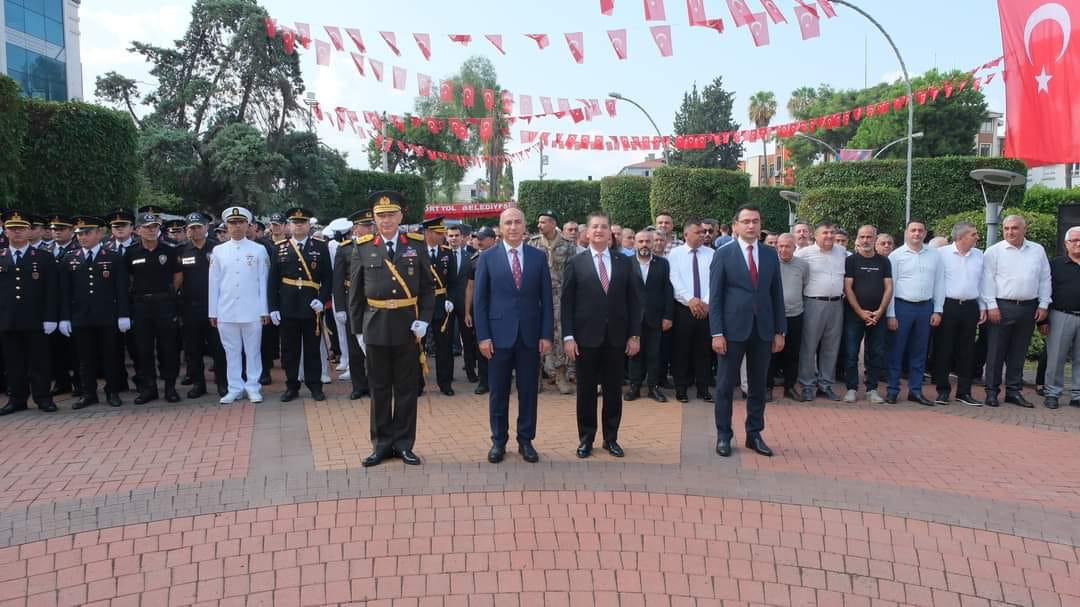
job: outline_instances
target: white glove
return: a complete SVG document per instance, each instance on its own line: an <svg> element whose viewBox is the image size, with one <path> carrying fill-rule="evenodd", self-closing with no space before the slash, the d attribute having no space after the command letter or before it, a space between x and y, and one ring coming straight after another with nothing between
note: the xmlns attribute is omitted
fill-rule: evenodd
<svg viewBox="0 0 1080 607"><path fill-rule="evenodd" d="M44 321L43 324L43 330L46 335L50 335L57 330L58 324L55 322Z"/></svg>
<svg viewBox="0 0 1080 607"><path fill-rule="evenodd" d="M272 311L270 315L271 322L276 326L280 325L281 319L281 315L279 311Z"/></svg>
<svg viewBox="0 0 1080 607"><path fill-rule="evenodd" d="M131 319L127 317L118 318L118 328L120 332L125 333L131 329Z"/></svg>
<svg viewBox="0 0 1080 607"><path fill-rule="evenodd" d="M317 313L321 313L323 311L324 307L321 301L317 299L313 299L309 305L313 311Z"/></svg>
<svg viewBox="0 0 1080 607"><path fill-rule="evenodd" d="M70 337L72 330L72 326L70 321L60 321L58 327L60 333L66 337Z"/></svg>
<svg viewBox="0 0 1080 607"><path fill-rule="evenodd" d="M347 320L347 312L343 311L337 311L334 315L337 322L341 324L345 324Z"/></svg>
<svg viewBox="0 0 1080 607"><path fill-rule="evenodd" d="M447 300L444 305L446 313L448 314L452 313L454 309L454 305L451 301Z"/></svg>
<svg viewBox="0 0 1080 607"><path fill-rule="evenodd" d="M414 334L418 338L422 339L425 335L428 327L428 323L420 320L416 320L411 325L410 329Z"/></svg>
<svg viewBox="0 0 1080 607"><path fill-rule="evenodd" d="M367 355L366 350L366 346L363 335L356 335L356 339L359 346L361 350L365 356Z"/></svg>

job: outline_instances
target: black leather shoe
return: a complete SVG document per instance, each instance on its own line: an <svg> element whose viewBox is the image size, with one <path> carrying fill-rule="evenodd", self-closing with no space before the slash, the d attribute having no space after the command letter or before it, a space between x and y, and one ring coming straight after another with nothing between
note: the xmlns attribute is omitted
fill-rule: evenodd
<svg viewBox="0 0 1080 607"><path fill-rule="evenodd" d="M681 403L688 403L689 399L687 394L685 391L679 392L681 391L676 391L676 400Z"/></svg>
<svg viewBox="0 0 1080 607"><path fill-rule="evenodd" d="M706 389L704 390L700 390L697 394L699 399L705 402L713 402L713 395Z"/></svg>
<svg viewBox="0 0 1080 607"><path fill-rule="evenodd" d="M589 457L591 454L592 449L592 445L588 443L582 442L577 449L576 452L577 457L583 459Z"/></svg>
<svg viewBox="0 0 1080 607"><path fill-rule="evenodd" d="M106 401L110 406L114 407L118 407L122 406L122 401L118 393L106 393Z"/></svg>
<svg viewBox="0 0 1080 607"><path fill-rule="evenodd" d="M633 401L638 399L640 395L640 385L631 384L628 390L625 394L623 400L626 401Z"/></svg>
<svg viewBox="0 0 1080 607"><path fill-rule="evenodd" d="M836 402L841 401L841 397L837 394L830 388L824 389L819 388L817 394L831 401Z"/></svg>
<svg viewBox="0 0 1080 607"><path fill-rule="evenodd" d="M945 406L950 404L950 400L948 392L938 392L936 397L934 401L933 401L935 405Z"/></svg>
<svg viewBox="0 0 1080 607"><path fill-rule="evenodd" d="M474 373L471 373L467 372L467 379L469 383L477 383L479 380L478 376Z"/></svg>
<svg viewBox="0 0 1080 607"><path fill-rule="evenodd" d="M1005 402L1019 406L1025 408L1033 408L1034 406L1031 402L1027 401L1021 394L1016 394L1012 395L1006 395Z"/></svg>
<svg viewBox="0 0 1080 607"><path fill-rule="evenodd" d="M402 450L398 452L398 454L406 465L420 465L422 462L420 458L414 453L410 450Z"/></svg>
<svg viewBox="0 0 1080 607"><path fill-rule="evenodd" d="M920 393L909 393L908 401L919 404L923 406L932 406L935 404Z"/></svg>
<svg viewBox="0 0 1080 607"><path fill-rule="evenodd" d="M898 394L890 393L886 395L885 400L886 404L897 404L898 400Z"/></svg>
<svg viewBox="0 0 1080 607"><path fill-rule="evenodd" d="M74 385L71 391L71 396L77 398L78 398L82 397L83 393L80 387Z"/></svg>
<svg viewBox="0 0 1080 607"><path fill-rule="evenodd" d="M808 388L804 388L802 391L801 400L803 402L810 402L814 400L814 393L812 389Z"/></svg>
<svg viewBox="0 0 1080 607"><path fill-rule="evenodd" d="M1071 407L1080 407L1080 399L1072 399L1074 400L1070 400L1069 405Z"/></svg>
<svg viewBox="0 0 1080 607"><path fill-rule="evenodd" d="M370 394L370 389L361 388L360 389L356 389L351 392L349 398L351 400L357 400L365 397Z"/></svg>
<svg viewBox="0 0 1080 607"><path fill-rule="evenodd" d="M219 397L223 397L228 393L228 389L227 385L222 384L218 384L217 387L217 392L219 396Z"/></svg>
<svg viewBox="0 0 1080 607"><path fill-rule="evenodd" d="M1058 409L1059 405L1058 398L1056 397L1045 397L1044 402L1045 407L1049 409Z"/></svg>
<svg viewBox="0 0 1080 607"><path fill-rule="evenodd" d="M316 401L321 402L326 400L325 394L322 389L311 390L312 398Z"/></svg>
<svg viewBox="0 0 1080 607"><path fill-rule="evenodd" d="M759 435L754 437L748 437L745 444L746 447L758 453L767 457L773 456L773 452Z"/></svg>
<svg viewBox="0 0 1080 607"><path fill-rule="evenodd" d="M489 387L485 384L479 384L474 390L474 394L481 395L485 394L489 392Z"/></svg>
<svg viewBox="0 0 1080 607"><path fill-rule="evenodd" d="M170 403L176 403L182 401L174 386L170 385L166 385L164 389L164 393L166 401Z"/></svg>
<svg viewBox="0 0 1080 607"><path fill-rule="evenodd" d="M723 457L730 457L732 453L731 440L729 439L718 439L716 445L716 453Z"/></svg>
<svg viewBox="0 0 1080 607"><path fill-rule="evenodd" d="M496 445L492 446L488 453L487 458L490 463L494 464L499 463L504 459L505 453L505 445Z"/></svg>
<svg viewBox="0 0 1080 607"><path fill-rule="evenodd" d="M299 395L297 390L288 389L280 396L280 402L286 403L295 400Z"/></svg>
<svg viewBox="0 0 1080 607"><path fill-rule="evenodd" d="M518 450L524 460L529 463L535 463L539 461L539 456L531 442L526 440L527 441L520 441L519 444Z"/></svg>
<svg viewBox="0 0 1080 607"><path fill-rule="evenodd" d="M160 397L156 391L154 392L142 392L133 400L134 404L139 405L145 404L154 401Z"/></svg>
<svg viewBox="0 0 1080 607"><path fill-rule="evenodd" d="M259 380L259 384L264 386L272 384L272 380L269 372L263 372L260 376Z"/></svg>
<svg viewBox="0 0 1080 607"><path fill-rule="evenodd" d="M362 467L370 467L378 465L390 455L387 451L377 451L379 450L373 452L368 456L362 460Z"/></svg>
<svg viewBox="0 0 1080 607"><path fill-rule="evenodd" d="M995 407L993 408L999 407L1000 404L997 395L987 395L984 404L989 407Z"/></svg>
<svg viewBox="0 0 1080 607"><path fill-rule="evenodd" d="M43 403L39 403L37 407L39 411L50 413L57 412L58 408L51 399Z"/></svg>
<svg viewBox="0 0 1080 607"><path fill-rule="evenodd" d="M964 405L971 406L982 406L983 403L974 398L971 394L958 394L956 398L957 401Z"/></svg>
<svg viewBox="0 0 1080 607"><path fill-rule="evenodd" d="M72 405L72 410L78 410L100 403L96 395L89 395L85 396Z"/></svg>
<svg viewBox="0 0 1080 607"><path fill-rule="evenodd" d="M205 384L200 384L194 386L187 394L187 398L192 399L198 398L206 394L207 392Z"/></svg>
<svg viewBox="0 0 1080 607"><path fill-rule="evenodd" d="M648 389L648 396L657 402L664 403L668 400L666 396L661 389L657 386L653 386Z"/></svg>
<svg viewBox="0 0 1080 607"><path fill-rule="evenodd" d="M27 410L27 406L24 404L17 404L9 402L2 408L0 408L0 416L7 415L21 411Z"/></svg>
<svg viewBox="0 0 1080 607"><path fill-rule="evenodd" d="M783 395L787 398L794 402L798 402L802 401L802 396L793 388L789 388L784 390Z"/></svg>
<svg viewBox="0 0 1080 607"><path fill-rule="evenodd" d="M622 458L625 454L623 450L616 441L604 441L603 448L607 451L613 456L617 458Z"/></svg>
<svg viewBox="0 0 1080 607"><path fill-rule="evenodd" d="M189 386L194 384L194 382L193 378L189 376L185 376L181 381L180 384L184 386Z"/></svg>
<svg viewBox="0 0 1080 607"><path fill-rule="evenodd" d="M451 386L447 385L443 386L440 386L440 390L443 395L450 396L454 396L455 393Z"/></svg>

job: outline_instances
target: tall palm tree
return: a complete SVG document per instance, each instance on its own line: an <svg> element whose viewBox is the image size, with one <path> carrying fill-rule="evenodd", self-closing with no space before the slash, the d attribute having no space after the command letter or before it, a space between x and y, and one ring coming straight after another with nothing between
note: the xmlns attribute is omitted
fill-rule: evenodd
<svg viewBox="0 0 1080 607"><path fill-rule="evenodd" d="M792 118L802 119L812 104L816 101L817 93L813 87L804 86L792 91L791 95L786 106L788 111Z"/></svg>
<svg viewBox="0 0 1080 607"><path fill-rule="evenodd" d="M776 113L777 107L775 96L771 91L759 91L752 96L749 101L749 111L748 113L750 121L754 123L757 128L762 128L767 127ZM763 153L762 157L765 164L765 170L759 173L759 184L764 186L767 182L768 166L766 146L766 137L761 138Z"/></svg>

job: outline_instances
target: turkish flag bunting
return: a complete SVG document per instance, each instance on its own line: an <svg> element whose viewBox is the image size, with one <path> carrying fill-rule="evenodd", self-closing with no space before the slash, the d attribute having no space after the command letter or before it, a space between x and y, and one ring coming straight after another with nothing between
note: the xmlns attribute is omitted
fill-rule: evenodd
<svg viewBox="0 0 1080 607"><path fill-rule="evenodd" d="M392 124L394 128L400 132L404 133L405 129L405 123L404 118L398 115L390 115L389 119Z"/></svg>
<svg viewBox="0 0 1080 607"><path fill-rule="evenodd" d="M277 24L276 19L267 16L264 20L266 29L267 37L272 38L276 37Z"/></svg>
<svg viewBox="0 0 1080 607"><path fill-rule="evenodd" d="M426 33L414 33L413 36L421 52L426 60L430 60L431 48L430 35Z"/></svg>
<svg viewBox="0 0 1080 607"><path fill-rule="evenodd" d="M565 147L572 150L577 142L577 134L567 134L565 138L564 143Z"/></svg>
<svg viewBox="0 0 1080 607"><path fill-rule="evenodd" d="M418 73L417 75L418 91L419 96L424 97L430 96L432 83L430 76Z"/></svg>
<svg viewBox="0 0 1080 607"><path fill-rule="evenodd" d="M950 98L952 96L954 89L951 83L946 82L943 85L942 89L944 93L946 98Z"/></svg>
<svg viewBox="0 0 1080 607"><path fill-rule="evenodd" d="M533 113L532 100L531 96L527 95L521 95L519 99L519 111L520 115L525 116L531 116Z"/></svg>
<svg viewBox="0 0 1080 607"><path fill-rule="evenodd" d="M342 35L340 30L338 27L330 26L324 26L325 29L332 42L335 49L339 51L344 51L344 47Z"/></svg>
<svg viewBox="0 0 1080 607"><path fill-rule="evenodd" d="M424 124L424 120L419 117L415 116L410 116L410 125L414 128L420 128Z"/></svg>
<svg viewBox="0 0 1080 607"><path fill-rule="evenodd" d="M359 73L363 77L365 74L364 67L364 63L365 57L357 53L351 53L351 56L356 67Z"/></svg>
<svg viewBox="0 0 1080 607"><path fill-rule="evenodd" d="M818 3L821 7L826 17L831 18L837 16L834 8L829 0L818 0Z"/></svg>
<svg viewBox="0 0 1080 607"><path fill-rule="evenodd" d="M390 49L396 56L400 56L400 51L397 45L396 38L396 34L392 32L384 31L380 31L379 33Z"/></svg>
<svg viewBox="0 0 1080 607"><path fill-rule="evenodd" d="M443 80L440 84L440 101L448 103L452 103L454 99L453 86L453 82L448 80Z"/></svg>
<svg viewBox="0 0 1080 607"><path fill-rule="evenodd" d="M605 107L609 117L616 117L616 99L610 98L605 100Z"/></svg>
<svg viewBox="0 0 1080 607"><path fill-rule="evenodd" d="M793 8L799 24L801 35L803 40L820 37L820 22L819 18L814 10L805 6L797 6Z"/></svg>
<svg viewBox="0 0 1080 607"><path fill-rule="evenodd" d="M468 139L468 127L460 118L449 118L448 122L451 133L458 138L463 141Z"/></svg>
<svg viewBox="0 0 1080 607"><path fill-rule="evenodd" d="M462 86L462 103L465 108L472 108L475 104L475 90L473 85L466 84Z"/></svg>
<svg viewBox="0 0 1080 607"><path fill-rule="evenodd" d="M502 43L502 36L499 34L486 34L485 37L500 53L504 55L506 54L503 48Z"/></svg>
<svg viewBox="0 0 1080 607"><path fill-rule="evenodd" d="M407 69L393 65L393 88L400 90L405 90L407 77Z"/></svg>
<svg viewBox="0 0 1080 607"><path fill-rule="evenodd" d="M623 29L619 29L617 30L608 30L608 35L615 53L620 60L625 60L627 57L627 30Z"/></svg>
<svg viewBox="0 0 1080 607"><path fill-rule="evenodd" d="M494 123L493 119L489 117L481 119L480 124L480 137L481 141L486 142L490 139L493 133Z"/></svg>
<svg viewBox="0 0 1080 607"><path fill-rule="evenodd" d="M565 98L559 98L557 101L558 109L559 107L560 112L569 112L571 108L570 107L569 100Z"/></svg>
<svg viewBox="0 0 1080 607"><path fill-rule="evenodd" d="M495 95L493 90L486 88L482 90L482 96L485 110L491 111L494 106Z"/></svg>
<svg viewBox="0 0 1080 607"><path fill-rule="evenodd" d="M769 36L767 15L763 12L753 13L753 19L749 26L755 46L760 47L769 44Z"/></svg>
<svg viewBox="0 0 1080 607"><path fill-rule="evenodd" d="M582 122L585 118L583 110L579 108L575 108L570 110L570 115L573 120L575 124Z"/></svg>
<svg viewBox="0 0 1080 607"><path fill-rule="evenodd" d="M324 117L320 104L317 101L312 107L314 114L319 121L323 121Z"/></svg>
<svg viewBox="0 0 1080 607"><path fill-rule="evenodd" d="M613 14L615 0L600 0L600 10L602 15L608 16L612 16Z"/></svg>
<svg viewBox="0 0 1080 607"><path fill-rule="evenodd" d="M986 76L985 84L988 85L990 84L996 75L996 71Z"/></svg>
<svg viewBox="0 0 1080 607"><path fill-rule="evenodd" d="M451 34L447 37L453 42L458 43L464 46L468 46L472 39L472 36L468 34Z"/></svg>
<svg viewBox="0 0 1080 607"><path fill-rule="evenodd" d="M686 0L687 14L690 27L703 24L707 20L704 5L704 0Z"/></svg>
<svg viewBox="0 0 1080 607"><path fill-rule="evenodd" d="M335 111L338 121L338 126L339 130L344 130L344 123L346 119L345 112L346 114L346 109L342 107L336 107Z"/></svg>
<svg viewBox="0 0 1080 607"><path fill-rule="evenodd" d="M665 9L663 0L643 0L644 5L645 21L666 21Z"/></svg>
<svg viewBox="0 0 1080 607"><path fill-rule="evenodd" d="M544 114L549 114L553 113L552 103L550 98L541 96L540 99L541 106Z"/></svg>
<svg viewBox="0 0 1080 607"><path fill-rule="evenodd" d="M957 94L961 93L967 86L969 81L965 80L961 80L963 81L960 81L957 87L955 88L954 93Z"/></svg>
<svg viewBox="0 0 1080 607"><path fill-rule="evenodd" d="M383 63L379 61L368 58L369 64L371 68L373 74L377 81L382 82L383 80Z"/></svg>
<svg viewBox="0 0 1080 607"><path fill-rule="evenodd" d="M666 25L660 26L651 26L650 29L652 36L659 50L662 57L668 57L672 56L673 52L670 26Z"/></svg>
<svg viewBox="0 0 1080 607"><path fill-rule="evenodd" d="M511 113L513 109L513 95L510 91L502 90L499 95L502 112L507 115Z"/></svg>
<svg viewBox="0 0 1080 607"><path fill-rule="evenodd" d="M927 100L928 92L925 90L920 90L915 93L915 97L920 106L925 104Z"/></svg>
<svg viewBox="0 0 1080 607"><path fill-rule="evenodd" d="M311 36L310 28L309 24L297 22L296 27L298 34L300 43L305 49L310 47L312 41Z"/></svg>
<svg viewBox="0 0 1080 607"><path fill-rule="evenodd" d="M536 139L537 135L537 131L531 131L522 130L520 133L521 140L523 144L530 144Z"/></svg>
<svg viewBox="0 0 1080 607"><path fill-rule="evenodd" d="M696 24L697 26L706 27L713 29L719 33L724 33L724 26L722 18L716 18L714 19L707 19L704 23Z"/></svg>
<svg viewBox="0 0 1080 607"><path fill-rule="evenodd" d="M295 49L295 37L294 33L290 30L285 29L282 34L283 45L285 53L289 55L293 54Z"/></svg>
<svg viewBox="0 0 1080 607"><path fill-rule="evenodd" d="M728 7L736 27L741 27L749 24L754 21L754 16L746 4L744 0L727 0Z"/></svg>
<svg viewBox="0 0 1080 607"><path fill-rule="evenodd" d="M584 59L584 50L583 35L580 31L575 33L566 33L565 38L574 61L579 64L582 64Z"/></svg>
<svg viewBox="0 0 1080 607"><path fill-rule="evenodd" d="M779 8L778 8L773 0L761 0L761 4L772 20L774 24L787 23L787 20Z"/></svg>
<svg viewBox="0 0 1080 607"><path fill-rule="evenodd" d="M366 49L362 37L361 33L359 30L352 28L346 28L346 32L361 54L366 53Z"/></svg>
<svg viewBox="0 0 1080 607"><path fill-rule="evenodd" d="M318 65L325 66L330 66L330 61L331 48L330 44L321 40L315 40L316 52L316 60Z"/></svg>
<svg viewBox="0 0 1080 607"><path fill-rule="evenodd" d="M550 42L548 34L525 34L525 36L535 41L537 45L539 50L543 50L548 46Z"/></svg>

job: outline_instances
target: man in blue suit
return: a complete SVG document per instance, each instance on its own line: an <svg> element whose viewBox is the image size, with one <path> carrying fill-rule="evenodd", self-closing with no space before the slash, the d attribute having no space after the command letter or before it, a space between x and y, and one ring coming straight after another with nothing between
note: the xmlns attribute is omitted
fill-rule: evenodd
<svg viewBox="0 0 1080 607"><path fill-rule="evenodd" d="M508 439L508 418L511 374L516 375L518 398L517 439L520 453L525 461L535 463L540 459L531 442L535 439L540 357L553 346L553 308L551 279L545 254L540 250L523 243L526 229L524 215L519 209L510 208L500 215L501 242L482 253L476 263L473 306L473 317L480 353L488 359L489 413L493 444L488 454L488 461L495 464L503 460Z"/></svg>
<svg viewBox="0 0 1080 607"><path fill-rule="evenodd" d="M779 260L775 249L760 244L761 214L759 207L744 204L736 212L733 226L738 236L732 243L717 250L710 265L710 299L709 314L713 350L719 355L715 401L715 417L718 433L716 452L723 457L730 456L733 433L731 425L733 389L739 385L741 360L746 356L748 388L746 430L746 447L766 456L773 453L763 440L765 400L771 354L783 350L786 321Z"/></svg>

